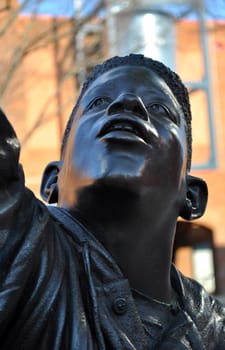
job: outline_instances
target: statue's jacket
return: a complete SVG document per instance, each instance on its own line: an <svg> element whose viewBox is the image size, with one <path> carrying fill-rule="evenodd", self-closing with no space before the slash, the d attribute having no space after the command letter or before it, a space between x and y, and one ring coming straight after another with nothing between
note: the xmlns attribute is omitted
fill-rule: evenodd
<svg viewBox="0 0 225 350"><path fill-rule="evenodd" d="M143 313L127 280L116 263L108 252L84 226L63 209L44 206L24 185L22 168L20 178L9 185L1 187L0 198L0 350L7 350L73 350L94 349L105 350L180 349L218 349L225 349L225 309L219 302L211 298L199 284L185 277L173 266L171 270L172 285L178 297L178 303L174 305L166 305L150 298ZM148 267L146 267L146 278L148 278Z"/></svg>

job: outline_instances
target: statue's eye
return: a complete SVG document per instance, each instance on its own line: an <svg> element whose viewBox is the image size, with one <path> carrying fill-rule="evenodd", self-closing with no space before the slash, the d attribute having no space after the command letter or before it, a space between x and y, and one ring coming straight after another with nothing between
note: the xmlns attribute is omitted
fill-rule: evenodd
<svg viewBox="0 0 225 350"><path fill-rule="evenodd" d="M107 97L98 97L91 101L87 107L88 110L94 109L95 108L107 106L110 102L110 99Z"/></svg>
<svg viewBox="0 0 225 350"><path fill-rule="evenodd" d="M160 103L153 103L146 106L146 107L150 115L155 116L161 118L167 118L171 120L175 123L178 124L178 117L171 112L167 107Z"/></svg>

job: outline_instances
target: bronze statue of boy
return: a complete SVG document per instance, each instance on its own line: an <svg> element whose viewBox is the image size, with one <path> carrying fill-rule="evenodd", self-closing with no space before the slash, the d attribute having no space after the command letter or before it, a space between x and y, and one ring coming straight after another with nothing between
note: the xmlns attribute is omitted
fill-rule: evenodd
<svg viewBox="0 0 225 350"><path fill-rule="evenodd" d="M207 200L207 187L204 181L190 175L191 153L191 115L187 90L177 75L161 63L142 56L133 54L125 57L115 57L96 67L86 81L69 120L62 145L61 160L50 163L46 168L42 180L41 191L43 198L49 203L57 203L57 207L43 204L25 187L22 166L18 165L19 145L15 133L2 112L0 120L0 244L0 339L1 349L49 350L110 349L116 350L169 349L225 349L225 308L218 302L212 299L198 283L183 276L172 263L173 240L178 216L188 220L200 217L204 212Z"/></svg>

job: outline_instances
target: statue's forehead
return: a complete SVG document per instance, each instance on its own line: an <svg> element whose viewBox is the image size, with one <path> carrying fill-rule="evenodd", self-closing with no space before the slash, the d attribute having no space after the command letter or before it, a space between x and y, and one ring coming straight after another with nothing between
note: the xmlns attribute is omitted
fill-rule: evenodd
<svg viewBox="0 0 225 350"><path fill-rule="evenodd" d="M97 94L115 90L113 89L118 86L122 89L126 90L127 84L134 87L137 86L141 89L144 89L159 95L160 96L166 96L172 101L174 105L177 109L181 110L180 106L175 96L163 78L150 68L142 66L130 65L126 65L113 68L102 73L93 81L85 92L82 100L90 99Z"/></svg>
<svg viewBox="0 0 225 350"><path fill-rule="evenodd" d="M153 84L160 85L166 89L170 89L169 88L163 79L155 72L151 69L146 67L131 65L127 65L125 66L121 66L113 68L102 73L91 83L90 88L94 88L100 85L110 83L108 82L113 81L122 78L132 82L134 84L152 85Z"/></svg>

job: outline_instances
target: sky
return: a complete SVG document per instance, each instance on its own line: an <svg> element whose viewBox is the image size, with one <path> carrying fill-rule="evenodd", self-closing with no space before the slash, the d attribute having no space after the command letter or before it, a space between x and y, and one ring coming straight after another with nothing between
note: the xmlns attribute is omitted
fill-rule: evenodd
<svg viewBox="0 0 225 350"><path fill-rule="evenodd" d="M41 15L63 16L70 17L74 16L75 10L75 8L74 3L78 3L77 1L69 0L30 0L25 8L22 12L22 13L26 14L30 14L34 9L37 9L37 13ZM99 0L83 0L83 7L86 9L85 14L89 12L95 5L98 1ZM19 3L21 4L26 0L20 0Z"/></svg>
<svg viewBox="0 0 225 350"><path fill-rule="evenodd" d="M39 4L37 8L37 14L43 15L60 16L64 16L69 17L74 16L75 10L74 2L76 5L80 1L68 0L30 0L28 4L24 10L23 9L23 14L30 14L33 10L36 3L38 2ZM225 19L225 0L204 0L205 4L207 18L220 19ZM167 10L176 17L182 16L184 12L188 9L188 5L181 5L177 6L171 5L167 6ZM82 15L85 15L91 11L98 1L99 0L82 0L83 6L83 10ZM195 15L191 12L186 18L194 19ZM22 3L26 0L21 0L18 2ZM190 0L187 0L186 3L190 3ZM114 1L120 3L121 1Z"/></svg>

